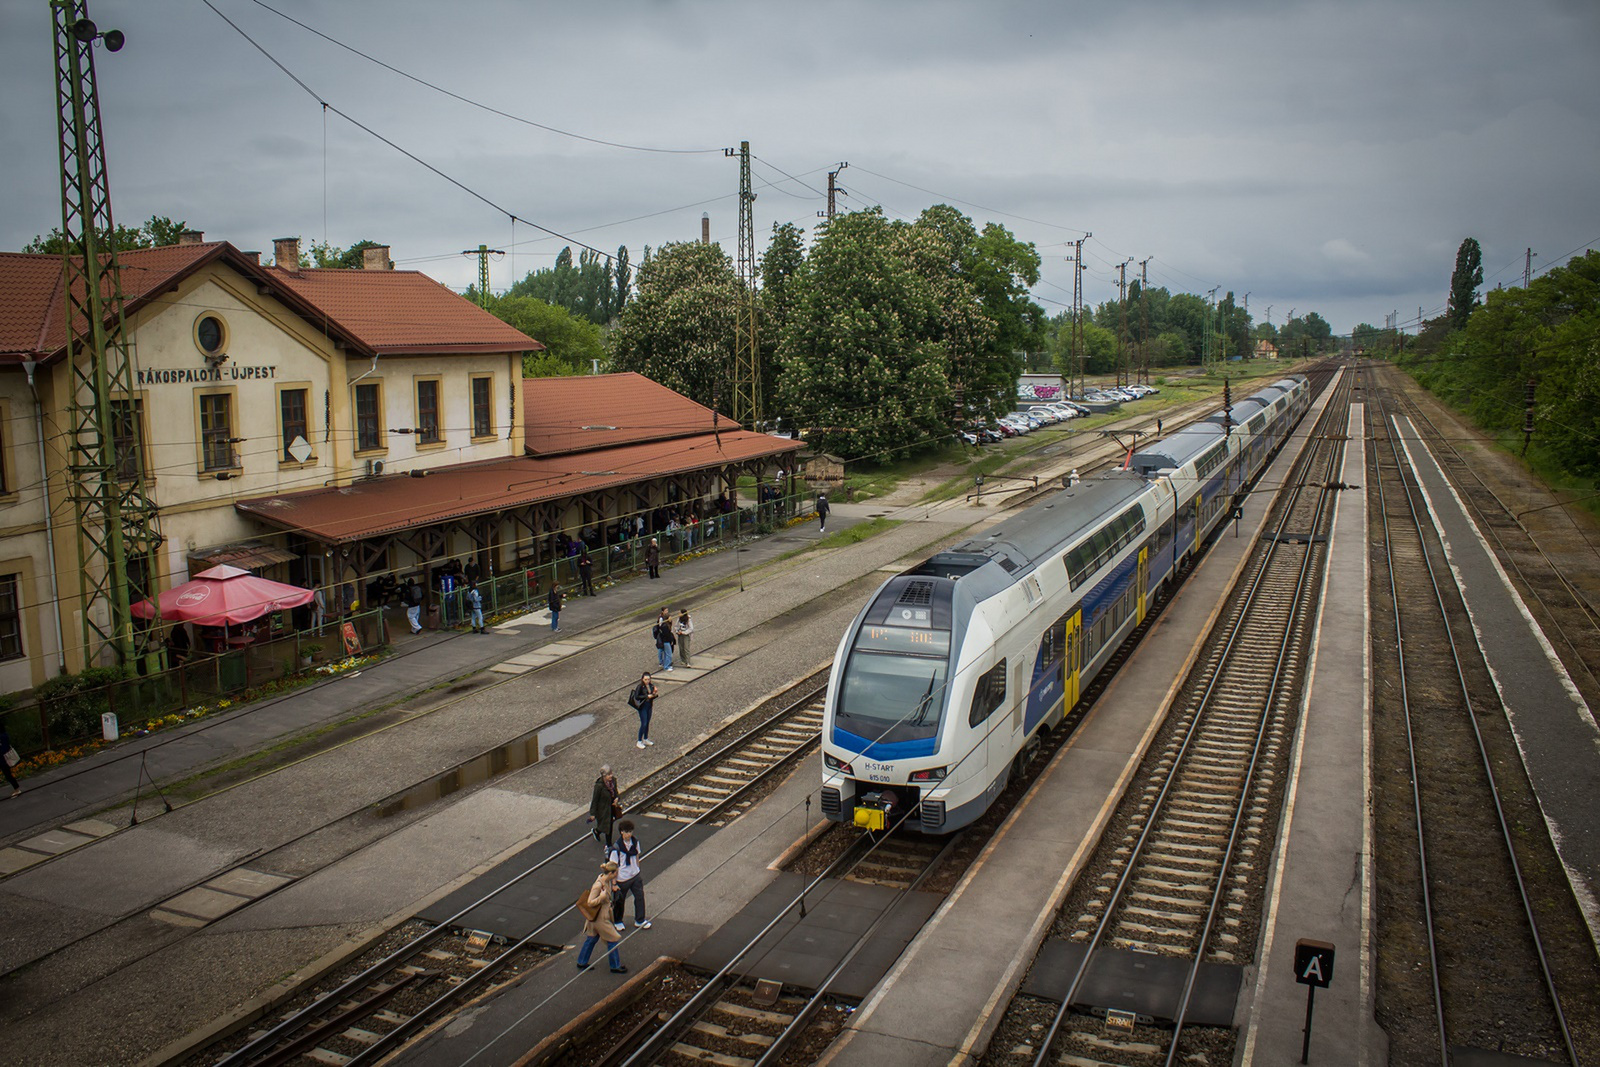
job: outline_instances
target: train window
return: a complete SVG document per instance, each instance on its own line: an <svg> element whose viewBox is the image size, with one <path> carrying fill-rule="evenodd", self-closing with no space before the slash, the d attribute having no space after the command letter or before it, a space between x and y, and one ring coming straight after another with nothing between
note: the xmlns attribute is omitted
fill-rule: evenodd
<svg viewBox="0 0 1600 1067"><path fill-rule="evenodd" d="M859 651L851 654L839 688L835 709L836 725L872 743L890 743L936 736L945 702L946 663L942 660Z"/></svg>
<svg viewBox="0 0 1600 1067"><path fill-rule="evenodd" d="M978 679L975 685L973 698L969 714L969 726L976 726L986 720L995 710L1004 704L1006 693L1006 661L1002 660Z"/></svg>

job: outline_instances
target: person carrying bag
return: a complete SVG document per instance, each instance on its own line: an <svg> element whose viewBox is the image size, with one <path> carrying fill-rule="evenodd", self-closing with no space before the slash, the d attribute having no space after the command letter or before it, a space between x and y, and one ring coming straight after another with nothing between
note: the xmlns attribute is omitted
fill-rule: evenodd
<svg viewBox="0 0 1600 1067"><path fill-rule="evenodd" d="M585 939L580 949L577 964L578 971L586 970L595 945L603 940L607 947L611 973L624 974L629 971L622 961L616 944L622 939L610 920L609 909L616 890L618 865L608 860L601 865L600 874L589 888L579 895L575 905L584 919Z"/></svg>

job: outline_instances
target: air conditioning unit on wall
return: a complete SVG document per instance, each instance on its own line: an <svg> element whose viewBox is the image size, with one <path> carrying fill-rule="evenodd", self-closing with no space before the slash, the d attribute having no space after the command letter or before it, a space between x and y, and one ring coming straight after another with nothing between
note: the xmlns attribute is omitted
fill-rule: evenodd
<svg viewBox="0 0 1600 1067"><path fill-rule="evenodd" d="M366 462L366 472L368 476L377 476L383 474L384 468L384 461L380 459L368 459Z"/></svg>

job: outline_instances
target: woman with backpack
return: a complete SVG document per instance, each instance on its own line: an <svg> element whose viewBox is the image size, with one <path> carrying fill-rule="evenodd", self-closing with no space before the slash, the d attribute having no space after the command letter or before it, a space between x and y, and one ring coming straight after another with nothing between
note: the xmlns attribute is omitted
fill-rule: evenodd
<svg viewBox="0 0 1600 1067"><path fill-rule="evenodd" d="M579 898L576 905L585 920L584 929L586 936L579 953L577 967L579 971L587 970L594 946L600 941L606 942L611 973L625 974L628 970L622 962L617 944L622 938L611 923L610 908L616 888L618 864L608 860L601 865L600 873L587 892Z"/></svg>
<svg viewBox="0 0 1600 1067"><path fill-rule="evenodd" d="M649 737L649 730L653 709L653 702L660 694L650 676L647 672L641 675L641 680L630 693L627 703L638 712L640 724L636 747L642 749L655 743Z"/></svg>

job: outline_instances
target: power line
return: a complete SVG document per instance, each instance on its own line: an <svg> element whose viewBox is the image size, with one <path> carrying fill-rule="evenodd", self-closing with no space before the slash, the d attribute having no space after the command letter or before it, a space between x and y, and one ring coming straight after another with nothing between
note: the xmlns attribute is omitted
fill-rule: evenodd
<svg viewBox="0 0 1600 1067"><path fill-rule="evenodd" d="M613 255L518 215L364 124L325 99L212 4L211 0L202 0L203 3L322 106L468 194L509 218L514 226L517 221L595 253L610 261L615 260Z"/></svg>
<svg viewBox="0 0 1600 1067"><path fill-rule="evenodd" d="M449 90L376 58L305 23L259 0L251 0L258 6L334 45L398 75L455 100L507 119L563 136L604 146L634 151L665 154L710 154L720 152L721 148L663 148L616 142L561 129L504 111Z"/></svg>

